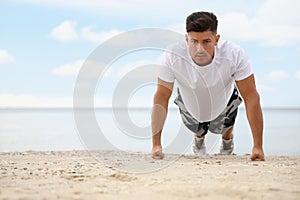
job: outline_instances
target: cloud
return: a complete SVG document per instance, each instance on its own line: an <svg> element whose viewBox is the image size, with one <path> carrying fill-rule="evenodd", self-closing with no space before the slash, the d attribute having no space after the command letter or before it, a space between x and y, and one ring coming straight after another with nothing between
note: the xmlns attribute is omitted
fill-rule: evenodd
<svg viewBox="0 0 300 200"><path fill-rule="evenodd" d="M8 64L14 62L15 58L14 60L13 56L10 55L6 50L0 49L0 64Z"/></svg>
<svg viewBox="0 0 300 200"><path fill-rule="evenodd" d="M266 0L262 5L258 11L258 18L262 20L271 24L280 24L285 25L283 24L294 26L298 26L299 28L300 22L299 8L300 4L299 1L295 0L284 0L286 1L278 0Z"/></svg>
<svg viewBox="0 0 300 200"><path fill-rule="evenodd" d="M298 13L299 3L294 0L288 0L284 1L278 0L265 0L258 6L258 10L254 13L245 12L238 8L242 6L241 3L235 3L232 9L224 9L218 14L219 24L219 31L224 38L236 41L258 41L260 44L268 46L282 46L292 44L296 42L300 42L300 16ZM180 18L181 23L166 25L166 28L177 31L181 33L185 31L184 24L184 19L191 11L187 13L188 7L178 13L171 11L159 12L170 6L170 1L160 2L154 0L152 3L135 1L132 3L118 0L106 1L85 1L81 0L75 1L61 1L55 0L51 1L46 0L41 2L34 0L25 0L25 3L29 3L73 8L92 11L95 10L99 13L105 14L107 18L123 15L130 19L137 16L146 20L150 19L148 16L151 16L151 23L157 18L162 19L171 23L177 23ZM79 34L82 39L98 44L117 34L123 32L116 29L100 32L93 31L96 25L90 25L82 28L78 35L75 31L75 24L67 26L73 33L75 40ZM214 6L209 3L205 3L207 8ZM173 5L180 8L183 5L180 3ZM151 11L153 10L157 11L155 15ZM217 6L216 10L221 9ZM63 32L57 35L63 35ZM64 36L57 38L66 38ZM158 22L158 26L162 25ZM277 13L280 9L280 14ZM233 4L231 1L229 4Z"/></svg>
<svg viewBox="0 0 300 200"><path fill-rule="evenodd" d="M65 1L57 0L12 0L15 2L22 4L32 4L34 5L58 7L78 10L81 11L86 11L95 13L99 15L111 16L121 18L133 18L139 19L146 20L150 18L155 19L161 19L162 16L169 19L175 17L179 12L183 13L182 7L185 6L187 10L194 9L194 4L199 3L198 0L193 0L188 4L177 2L176 4L171 0L160 1L160 0L145 1L137 0L129 0L125 1L121 0L74 0L63 0ZM210 4L203 1L202 6ZM170 5L172 5L172 9L170 9Z"/></svg>
<svg viewBox="0 0 300 200"><path fill-rule="evenodd" d="M51 31L50 36L51 37L54 39L65 42L73 41L77 39L78 39L78 35L76 32L75 28L77 24L77 22L73 21L66 20L56 27Z"/></svg>
<svg viewBox="0 0 300 200"><path fill-rule="evenodd" d="M78 75L78 73L81 67L83 66L84 60L78 60L71 63L62 65L52 70L52 73L56 75L63 76L74 76Z"/></svg>
<svg viewBox="0 0 300 200"><path fill-rule="evenodd" d="M112 37L122 33L122 31L114 29L112 30L95 32L93 29L95 29L97 25L89 25L83 28L79 31L76 31L77 22L73 21L65 20L58 26L54 28L53 29L50 34L50 37L57 40L65 42L68 42L80 39L91 42L97 44L101 43L107 40Z"/></svg>
<svg viewBox="0 0 300 200"><path fill-rule="evenodd" d="M300 80L300 69L296 71L295 77Z"/></svg>
<svg viewBox="0 0 300 200"><path fill-rule="evenodd" d="M173 31L177 32L181 34L185 34L186 32L186 28L184 23L180 23L182 24L173 24L166 27L166 29L169 29Z"/></svg>
<svg viewBox="0 0 300 200"><path fill-rule="evenodd" d="M237 12L232 12L223 14L219 18L220 31L224 36L234 40L253 41L259 41L261 44L269 46L282 46L295 43L300 41L300 16L298 13L299 6L295 6L298 4L297 1L289 0L285 1L275 0L267 0L261 5L256 16L250 17L243 13ZM278 12L280 9L280 15Z"/></svg>
<svg viewBox="0 0 300 200"><path fill-rule="evenodd" d="M284 24L272 24L265 21L259 18L250 18L242 13L228 13L220 16L220 26L219 30L224 36L230 38L234 40L251 41L258 41L262 44L268 46L283 46L288 44L292 44L297 41L300 42L300 27L292 25ZM279 31L283 29L285 31Z"/></svg>
<svg viewBox="0 0 300 200"><path fill-rule="evenodd" d="M85 26L82 30L81 28L81 33L82 39L95 43L101 43L110 38L121 33L123 32L115 29L113 30L100 32L96 32L91 29L93 29L97 26L95 25L90 25L86 27Z"/></svg>
<svg viewBox="0 0 300 200"><path fill-rule="evenodd" d="M114 70L110 67L108 68L105 64L98 61L94 60L91 59L87 60L80 59L70 63L64 64L52 70L52 73L59 76L72 76L74 77L80 74L81 78L100 78L101 76L106 77L111 77L113 73ZM102 76L101 72L105 73Z"/></svg>
<svg viewBox="0 0 300 200"><path fill-rule="evenodd" d="M266 0L259 6L258 10L254 15L246 14L246 12L241 12L236 9L231 9L236 11L227 11L217 16L219 21L218 31L221 35L221 37L227 39L235 41L258 41L261 45L268 46L281 46L293 44L296 42L300 42L300 16L298 13L299 6L300 4L293 0L282 1L278 0ZM166 28L183 33L185 32L184 22L179 24L173 24L166 27ZM280 9L280 15L278 12Z"/></svg>
<svg viewBox="0 0 300 200"><path fill-rule="evenodd" d="M272 81L276 81L285 79L289 78L290 74L289 76L289 73L283 70L275 70L271 71L268 75L267 73L267 79Z"/></svg>

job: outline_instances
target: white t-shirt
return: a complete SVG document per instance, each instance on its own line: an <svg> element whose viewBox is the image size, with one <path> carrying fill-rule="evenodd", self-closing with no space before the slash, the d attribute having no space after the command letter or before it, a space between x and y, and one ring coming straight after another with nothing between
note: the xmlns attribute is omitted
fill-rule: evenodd
<svg viewBox="0 0 300 200"><path fill-rule="evenodd" d="M217 46L215 46L214 58L210 64L201 67L194 63L189 53L186 42L182 42L174 45L164 52L160 63L162 66L157 77L166 82L173 82L176 80L183 101L189 113L200 122L210 121L216 118L225 108L233 92L235 80L242 80L250 76L252 72L249 61L243 49L236 45L228 41L219 41Z"/></svg>

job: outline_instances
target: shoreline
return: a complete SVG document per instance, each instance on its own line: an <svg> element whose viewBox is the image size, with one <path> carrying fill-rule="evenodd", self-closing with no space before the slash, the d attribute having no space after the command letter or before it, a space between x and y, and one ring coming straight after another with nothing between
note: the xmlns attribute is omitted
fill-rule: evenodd
<svg viewBox="0 0 300 200"><path fill-rule="evenodd" d="M152 199L156 198L163 199L248 199L297 199L300 195L300 156L266 156L266 162L250 161L249 155L231 155L227 156L217 155L209 155L200 157L191 155L166 154L165 160L153 160L148 153L131 152L127 153L115 151L94 151L92 156L88 151L81 150L77 151L36 151L14 152L0 152L0 199L141 199ZM153 169L148 172L144 169Z"/></svg>

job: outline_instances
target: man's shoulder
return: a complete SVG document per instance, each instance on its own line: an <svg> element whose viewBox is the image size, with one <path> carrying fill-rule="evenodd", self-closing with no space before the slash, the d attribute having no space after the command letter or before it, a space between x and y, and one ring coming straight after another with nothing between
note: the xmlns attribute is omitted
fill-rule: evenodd
<svg viewBox="0 0 300 200"><path fill-rule="evenodd" d="M217 49L218 57L223 58L225 58L234 61L243 57L245 57L245 52L242 47L235 43L227 40L223 40L218 42Z"/></svg>
<svg viewBox="0 0 300 200"><path fill-rule="evenodd" d="M182 41L179 42L171 44L164 49L164 53L161 58L162 63L164 64L168 63L169 66L172 66L176 64L174 63L181 62L182 60L186 60L188 57L187 51L188 52L186 44Z"/></svg>
<svg viewBox="0 0 300 200"><path fill-rule="evenodd" d="M181 42L174 43L169 45L166 49L167 52L171 54L176 57L177 56L185 56L185 55L187 52L187 46L185 42L183 41L179 41Z"/></svg>

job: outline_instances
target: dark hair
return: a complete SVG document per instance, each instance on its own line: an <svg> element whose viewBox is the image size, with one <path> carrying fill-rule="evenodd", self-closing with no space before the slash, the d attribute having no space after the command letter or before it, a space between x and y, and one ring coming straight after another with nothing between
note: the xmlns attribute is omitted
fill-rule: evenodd
<svg viewBox="0 0 300 200"><path fill-rule="evenodd" d="M217 18L213 13L209 12L195 12L191 14L186 18L186 31L189 32L193 31L196 32L203 32L209 30L215 33L217 32L217 28L218 22Z"/></svg>

